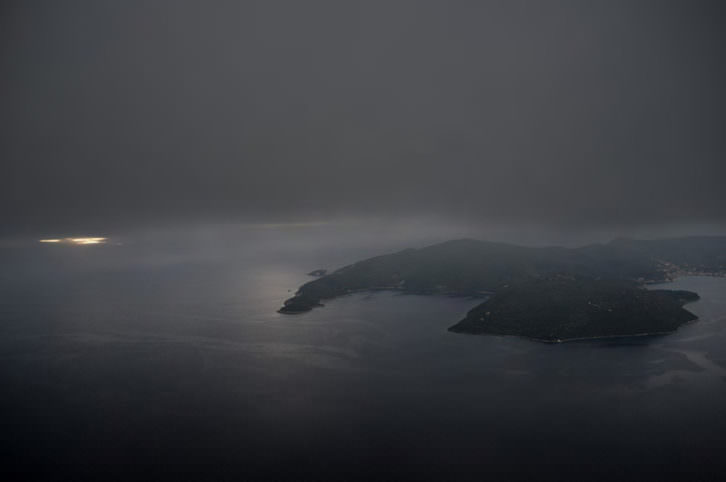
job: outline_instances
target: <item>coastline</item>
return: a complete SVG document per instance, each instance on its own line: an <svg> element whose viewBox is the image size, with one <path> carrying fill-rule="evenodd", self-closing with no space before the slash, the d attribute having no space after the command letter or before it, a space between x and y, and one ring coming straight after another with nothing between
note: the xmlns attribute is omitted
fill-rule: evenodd
<svg viewBox="0 0 726 482"><path fill-rule="evenodd" d="M674 330L666 331L640 333L620 335L605 335L586 337L581 337L558 339L544 339L522 335L506 334L491 332L471 333L447 331L458 334L467 334L475 336L487 335L489 336L512 337L548 344L560 344L583 341L593 341L641 337L658 336L662 336L676 333L682 326L686 326L697 322L700 318L696 318L683 324Z"/></svg>
<svg viewBox="0 0 726 482"><path fill-rule="evenodd" d="M522 335L502 335L505 336L515 336L533 341L550 344L558 344L582 341L594 341L614 339L630 338L643 337L668 335L676 332L677 330L655 332L618 335L606 335L587 337L580 337L560 339L553 340L530 337ZM696 320L693 320L686 323L691 323Z"/></svg>
<svg viewBox="0 0 726 482"><path fill-rule="evenodd" d="M684 323L673 330L667 331L649 332L620 335L605 335L585 337L579 337L559 339L544 339L523 335L507 334L491 332L472 333L462 332L458 332L447 329L447 331L457 334L466 334L476 336L486 335L489 336L514 337L546 344L559 344L586 341L594 341L618 339L631 338L637 338L655 336L663 336L675 333L681 328L688 325L693 324L699 321L700 317L697 317ZM699 300L695 300L685 304L695 303Z"/></svg>
<svg viewBox="0 0 726 482"><path fill-rule="evenodd" d="M485 299L489 297L494 293L485 291L471 292L453 292L426 290L410 290L398 285L392 286L378 286L354 289L347 289L344 293L326 298L321 298L317 302L306 305L300 305L295 309L285 310L287 305L276 311L281 314L300 314L310 311L316 307L324 307L323 300L334 299L342 296L382 291L389 291L393 293L423 296L432 296L463 297ZM676 332L681 326L697 322L698 318L694 314L694 318L677 327L673 330L610 335L590 336L555 339L540 338L523 335L498 333L484 331L477 333L458 332L450 328L446 330L455 333L502 336L513 336L541 343L554 344L622 339L651 337L668 335ZM645 289L651 289L657 285L666 285L672 283L680 278L690 276L702 276L722 278L726 277L726 273L714 272L697 272L681 270L675 275L659 281L653 280L641 281L640 286ZM686 301L683 306L697 301L697 300ZM287 301L295 299L299 293L298 293Z"/></svg>

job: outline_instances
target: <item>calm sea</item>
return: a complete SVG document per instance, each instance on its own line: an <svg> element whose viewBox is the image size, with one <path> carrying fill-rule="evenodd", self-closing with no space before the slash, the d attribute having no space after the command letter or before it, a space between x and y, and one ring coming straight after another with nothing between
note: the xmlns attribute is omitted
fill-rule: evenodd
<svg viewBox="0 0 726 482"><path fill-rule="evenodd" d="M667 286L697 291L703 299L687 307L701 318L670 336L614 341L546 345L517 338L452 334L445 330L480 301L460 298L409 296L386 292L353 295L328 302L324 308L293 316L275 313L284 299L309 278L305 273L318 268L336 268L360 258L409 246L399 239L375 243L377 236L326 240L324 231L270 227L232 232L180 231L159 235L126 235L99 246L44 245L17 240L0 248L0 410L3 470L63 479L209 479L361 479L552 478L585 473L614 478L642 478L645 473L663 478L716 477L726 456L726 278L687 277Z"/></svg>

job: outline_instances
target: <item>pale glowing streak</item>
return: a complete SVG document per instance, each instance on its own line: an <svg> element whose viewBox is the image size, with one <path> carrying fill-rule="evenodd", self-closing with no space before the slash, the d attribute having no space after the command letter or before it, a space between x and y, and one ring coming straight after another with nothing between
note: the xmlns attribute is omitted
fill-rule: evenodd
<svg viewBox="0 0 726 482"><path fill-rule="evenodd" d="M106 242L107 238L103 237L84 237L82 238L70 238L69 240L74 243L79 245L100 244Z"/></svg>
<svg viewBox="0 0 726 482"><path fill-rule="evenodd" d="M69 238L59 239L55 238L51 239L42 239L38 241L44 243L60 243L80 245L89 245L102 244L106 243L108 238L104 237L80 237L76 238Z"/></svg>

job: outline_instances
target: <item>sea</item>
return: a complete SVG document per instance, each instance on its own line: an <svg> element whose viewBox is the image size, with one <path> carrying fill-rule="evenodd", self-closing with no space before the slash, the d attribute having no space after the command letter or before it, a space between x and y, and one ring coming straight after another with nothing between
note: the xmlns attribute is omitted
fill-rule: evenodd
<svg viewBox="0 0 726 482"><path fill-rule="evenodd" d="M370 256L428 244L437 239L371 232L346 234L323 225L261 225L164 229L123 233L82 233L108 238L99 244L41 243L37 239L15 238L0 243L0 470L14 480L22 476L48 480L462 480L660 479L719 480L726 461L726 278L685 277L659 287L693 290L702 298L686 307L700 318L671 335L548 345L514 337L463 335L446 331L481 299L407 295L391 292L359 293L324 302L325 306L304 314L284 315L276 311L301 284L313 279L305 273L321 268L331 270Z"/></svg>

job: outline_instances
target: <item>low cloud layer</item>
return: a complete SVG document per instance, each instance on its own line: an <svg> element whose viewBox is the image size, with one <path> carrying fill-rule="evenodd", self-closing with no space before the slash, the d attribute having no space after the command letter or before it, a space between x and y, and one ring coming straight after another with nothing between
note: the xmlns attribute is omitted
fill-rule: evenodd
<svg viewBox="0 0 726 482"><path fill-rule="evenodd" d="M724 10L719 2L606 1L598 2L266 2L17 2L0 6L0 212L3 232L200 219L288 220L362 216L433 216L466 221L596 227L697 222L719 224L726 220L726 93Z"/></svg>

